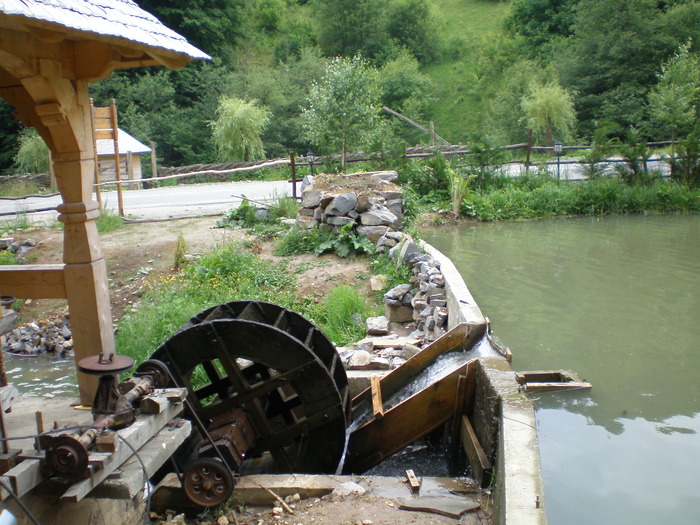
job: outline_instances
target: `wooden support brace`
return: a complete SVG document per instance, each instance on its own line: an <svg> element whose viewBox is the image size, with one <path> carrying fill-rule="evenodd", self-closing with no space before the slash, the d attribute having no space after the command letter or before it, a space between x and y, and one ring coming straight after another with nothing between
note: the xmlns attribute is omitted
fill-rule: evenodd
<svg viewBox="0 0 700 525"><path fill-rule="evenodd" d="M10 295L25 299L39 299L66 298L66 293L64 272L65 264L45 264L43 265L10 265L0 266L0 289L3 295Z"/></svg>
<svg viewBox="0 0 700 525"><path fill-rule="evenodd" d="M382 395L380 382L380 378L376 376L370 377L370 383L372 402L373 414L376 419L380 419L384 416Z"/></svg>
<svg viewBox="0 0 700 525"><path fill-rule="evenodd" d="M492 468L490 460L481 446L476 435L469 419L467 416L462 416L460 428L460 437L474 474L474 478L479 482L480 486L486 486L490 481L490 473Z"/></svg>

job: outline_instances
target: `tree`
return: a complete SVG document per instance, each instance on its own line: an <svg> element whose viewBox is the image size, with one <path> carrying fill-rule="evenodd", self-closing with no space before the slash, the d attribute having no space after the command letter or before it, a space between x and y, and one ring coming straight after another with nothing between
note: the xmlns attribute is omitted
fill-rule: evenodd
<svg viewBox="0 0 700 525"><path fill-rule="evenodd" d="M324 54L329 57L336 56L352 57L356 55L361 55L367 59L373 60L377 59L381 62L385 59L391 44L384 28L384 8L385 2L381 0L315 0L313 9L318 25L318 42Z"/></svg>
<svg viewBox="0 0 700 525"><path fill-rule="evenodd" d="M672 141L675 143L679 129L693 124L696 118L696 98L700 90L700 62L697 56L690 52L690 41L680 47L677 53L665 62L658 77L659 82L648 96L651 118L670 127ZM674 148L672 144L672 163L674 155Z"/></svg>
<svg viewBox="0 0 700 525"><path fill-rule="evenodd" d="M248 161L252 159L264 157L264 149L261 139L261 135L270 118L270 114L267 109L258 107L256 102L247 102L235 97L222 97L217 112L217 119L211 123L213 131L212 137L220 157L224 160L230 161L243 160Z"/></svg>
<svg viewBox="0 0 700 525"><path fill-rule="evenodd" d="M510 13L505 22L506 29L514 34L524 37L522 43L529 55L543 57L551 51L550 46L559 38L565 38L571 36L573 32L574 16L576 8L580 0L514 0Z"/></svg>
<svg viewBox="0 0 700 525"><path fill-rule="evenodd" d="M571 94L554 81L544 85L532 85L529 94L522 100L522 107L529 127L537 133L544 133L545 142L548 147L553 144L553 133L557 133L560 138L568 138L575 123L576 118Z"/></svg>
<svg viewBox="0 0 700 525"><path fill-rule="evenodd" d="M48 147L38 133L35 128L26 128L20 133L19 144L19 148L14 162L21 173L45 173L49 171L49 164L50 160Z"/></svg>
<svg viewBox="0 0 700 525"><path fill-rule="evenodd" d="M576 106L579 122L583 122L583 133L591 135L595 120L617 121L624 130L631 125L639 127L645 118L645 101L648 90L655 82L655 75L663 58L669 55L675 46L670 38L660 30L663 13L658 7L656 0L585 0L576 12L573 35L560 50L557 60L561 80L563 85L576 93Z"/></svg>
<svg viewBox="0 0 700 525"><path fill-rule="evenodd" d="M437 58L438 51L437 30L431 10L431 4L426 0L395 0L387 7L386 26L386 31L397 46L407 49L421 62L427 62Z"/></svg>
<svg viewBox="0 0 700 525"><path fill-rule="evenodd" d="M360 148L369 144L376 135L379 125L378 113L380 108L376 70L370 68L363 59L356 57L352 59L338 58L331 60L321 81L312 85L307 107L302 114L305 135L311 142L321 147L322 151L327 154L340 151L343 172L346 168L346 156L349 148Z"/></svg>

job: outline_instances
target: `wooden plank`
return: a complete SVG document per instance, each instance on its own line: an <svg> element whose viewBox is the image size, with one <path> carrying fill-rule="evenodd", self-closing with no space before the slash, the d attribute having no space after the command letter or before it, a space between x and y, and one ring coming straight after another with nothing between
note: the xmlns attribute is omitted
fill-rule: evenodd
<svg viewBox="0 0 700 525"><path fill-rule="evenodd" d="M101 468L92 471L89 478L74 483L61 498L70 501L79 501L96 486L105 479L133 454L125 444L118 439L119 443L116 452L109 454L91 453L89 462L101 464ZM182 404L171 404L169 408L161 414L153 415L140 415L134 424L118 432L121 437L137 450L164 426L184 409ZM27 459L6 473L2 478L20 498L49 477L42 474L40 461ZM10 495L3 491L2 496L3 500Z"/></svg>
<svg viewBox="0 0 700 525"><path fill-rule="evenodd" d="M133 448L138 450L172 419L178 415L183 409L183 404L171 404L169 409L159 414L138 416L136 421L130 426L118 432L121 438L116 450L104 464L103 468L91 473L90 477L75 483L61 496L61 500L66 501L77 502L84 498L87 494L129 458L133 453L122 441L129 443Z"/></svg>
<svg viewBox="0 0 700 525"><path fill-rule="evenodd" d="M492 467L489 459L479 442L468 417L462 415L461 422L461 426L460 437L468 459L473 471L474 478L482 487L487 486L490 481L490 472Z"/></svg>
<svg viewBox="0 0 700 525"><path fill-rule="evenodd" d="M373 412L375 418L382 418L384 413L383 408L382 394L381 389L380 380L378 376L374 376L370 378L370 386L372 398L372 402Z"/></svg>
<svg viewBox="0 0 700 525"><path fill-rule="evenodd" d="M10 409L13 405L15 401L19 396L18 390L13 384L9 384L3 387L0 387L0 406L2 411L4 412Z"/></svg>
<svg viewBox="0 0 700 525"><path fill-rule="evenodd" d="M65 264L44 264L42 265L0 265L0 287L3 295L10 295L25 299L33 299L66 298L66 293L64 272Z"/></svg>
<svg viewBox="0 0 700 525"><path fill-rule="evenodd" d="M467 323L461 323L426 347L398 368L381 378L381 388L384 399L388 399L407 384L427 367L431 363L442 354L460 347L467 349L471 348L483 335L484 328L475 327ZM371 390L368 388L353 399L353 406L364 401L371 403Z"/></svg>
<svg viewBox="0 0 700 525"><path fill-rule="evenodd" d="M468 363L447 375L442 379L385 412L383 419L375 419L350 434L345 473L360 473L407 445L431 432L454 415L454 406L459 375L465 375Z"/></svg>
<svg viewBox="0 0 700 525"><path fill-rule="evenodd" d="M412 469L408 469L410 470L406 470L406 474L409 485L413 493L418 493L420 490L421 484L417 477Z"/></svg>

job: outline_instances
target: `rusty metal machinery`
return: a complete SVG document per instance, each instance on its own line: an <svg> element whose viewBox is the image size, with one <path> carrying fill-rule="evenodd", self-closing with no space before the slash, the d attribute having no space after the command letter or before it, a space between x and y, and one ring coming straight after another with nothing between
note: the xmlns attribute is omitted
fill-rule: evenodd
<svg viewBox="0 0 700 525"><path fill-rule="evenodd" d="M150 359L141 364L130 379L119 384L118 374L129 370L134 362L130 358L114 355L109 360L96 356L80 360L79 370L101 377L93 407L94 423L86 430L41 435L40 443L46 454L47 466L56 474L73 480L87 475L90 449L99 441L102 433L129 425L135 419L144 396L156 388L178 387L187 389L186 405L196 430L178 453L176 459L185 495L198 506L215 506L226 500L233 490L235 477L246 461L268 471L319 473L335 472L344 451L347 424L350 418L350 400L346 374L334 346L318 328L297 313L271 303L251 301L237 301L213 307L193 317L172 337L155 351Z"/></svg>
<svg viewBox="0 0 700 525"><path fill-rule="evenodd" d="M344 450L347 422L350 417L350 401L346 374L333 345L321 331L299 314L275 304L253 301L237 301L210 308L192 318L150 357L163 364L172 376L170 386L186 387L193 418L199 423L201 436L189 457L182 477L184 490L190 500L202 506L218 505L229 496L233 488L231 473L238 472L244 461L267 460L276 472L296 472L319 473L335 472Z"/></svg>

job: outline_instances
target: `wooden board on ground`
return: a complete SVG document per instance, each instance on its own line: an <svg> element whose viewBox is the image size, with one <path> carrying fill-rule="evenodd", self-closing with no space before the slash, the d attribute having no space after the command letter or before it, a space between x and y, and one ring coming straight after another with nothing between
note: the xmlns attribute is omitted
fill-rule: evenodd
<svg viewBox="0 0 700 525"><path fill-rule="evenodd" d="M469 511L479 508L480 504L472 499L459 496L428 496L412 499L398 506L400 510L419 511L433 513L455 519L459 519L461 515Z"/></svg>

